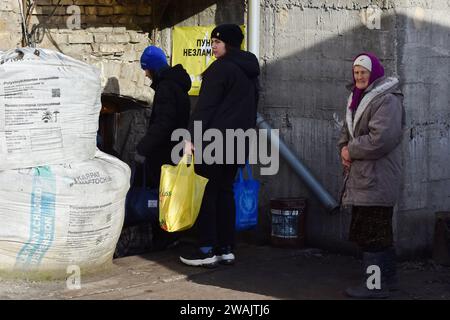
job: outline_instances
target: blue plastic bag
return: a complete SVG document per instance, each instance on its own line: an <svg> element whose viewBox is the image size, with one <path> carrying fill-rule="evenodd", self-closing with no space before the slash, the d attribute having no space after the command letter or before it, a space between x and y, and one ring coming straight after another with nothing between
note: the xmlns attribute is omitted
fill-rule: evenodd
<svg viewBox="0 0 450 320"><path fill-rule="evenodd" d="M233 185L234 196L236 209L236 218L235 227L236 231L246 230L253 228L257 225L258 215L258 196L260 184L259 181L253 179L251 169L247 162L245 167L247 171L248 179L244 179L242 167L238 169L238 176Z"/></svg>
<svg viewBox="0 0 450 320"><path fill-rule="evenodd" d="M124 227L126 227L150 222L157 224L159 213L158 203L159 197L159 189L152 189L147 187L146 176L146 162L142 166L142 186L135 186L134 183L136 171L136 165L132 166L131 171L131 187L127 195L126 200L125 216Z"/></svg>

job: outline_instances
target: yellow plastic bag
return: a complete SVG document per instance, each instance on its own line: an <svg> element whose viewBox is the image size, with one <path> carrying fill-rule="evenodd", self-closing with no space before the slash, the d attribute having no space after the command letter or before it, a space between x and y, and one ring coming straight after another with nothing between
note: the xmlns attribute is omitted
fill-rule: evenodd
<svg viewBox="0 0 450 320"><path fill-rule="evenodd" d="M189 156L185 154L177 166L163 165L161 169L161 176L159 194L159 220L161 228L170 232L186 230L193 226L197 218L202 202L204 192L208 179L194 173L194 160L193 155L189 165Z"/></svg>

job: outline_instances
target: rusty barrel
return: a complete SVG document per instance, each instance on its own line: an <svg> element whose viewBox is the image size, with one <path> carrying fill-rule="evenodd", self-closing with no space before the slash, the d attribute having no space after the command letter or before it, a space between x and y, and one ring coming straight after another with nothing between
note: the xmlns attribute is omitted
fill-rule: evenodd
<svg viewBox="0 0 450 320"><path fill-rule="evenodd" d="M302 198L278 198L270 200L271 216L271 241L274 246L287 247L303 247L305 243L305 233L306 199Z"/></svg>

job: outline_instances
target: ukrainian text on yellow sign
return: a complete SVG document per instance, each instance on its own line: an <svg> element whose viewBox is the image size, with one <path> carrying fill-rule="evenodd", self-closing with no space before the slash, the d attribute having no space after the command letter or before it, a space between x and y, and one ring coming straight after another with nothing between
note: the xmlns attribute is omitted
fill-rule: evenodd
<svg viewBox="0 0 450 320"><path fill-rule="evenodd" d="M198 95L200 90L201 84L202 74L215 59L212 53L210 35L215 26L200 26L178 27L174 27L172 41L172 65L182 64L190 76L192 82L192 86L189 92L190 95ZM245 26L241 26L241 27L245 36ZM244 40L242 47L244 50L246 41Z"/></svg>

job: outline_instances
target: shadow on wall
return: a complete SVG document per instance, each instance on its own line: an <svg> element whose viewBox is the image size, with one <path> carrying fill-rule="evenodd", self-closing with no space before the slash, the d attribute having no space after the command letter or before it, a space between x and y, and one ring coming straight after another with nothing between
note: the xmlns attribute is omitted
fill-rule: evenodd
<svg viewBox="0 0 450 320"><path fill-rule="evenodd" d="M156 29L160 30L174 26L197 14L204 15L212 14L216 23L232 22L240 24L244 23L245 10L243 1L239 0L150 0L146 1L134 0L116 0L116 4L97 6L87 5L86 2L74 0L74 5L80 7L80 15L81 29L104 27L125 27L129 30L149 32ZM59 6L55 4L51 5L38 5L36 11L34 22L30 24L30 28L36 30L36 35L38 39L42 38L46 30L55 28L66 29L77 22L77 9L71 9L69 4L63 2ZM216 9L209 8L216 4Z"/></svg>
<svg viewBox="0 0 450 320"><path fill-rule="evenodd" d="M110 77L107 81L103 92L106 93L120 93L120 89L119 82L118 78L114 77Z"/></svg>
<svg viewBox="0 0 450 320"><path fill-rule="evenodd" d="M77 59L94 65L100 68L103 76L107 78L116 76L121 86L122 93L141 100L152 101L152 93L145 85L146 80L139 67L139 59L142 52L149 42L161 45L167 52L171 47L170 41L163 36L170 33L170 26L190 24L209 24L227 22L244 23L244 3L239 0L192 0L188 1L168 0L115 0L114 4L93 6L88 4L92 1L73 1L78 7L71 7L64 1L62 6L50 5L39 5L29 25L32 35L32 40L37 46L51 48ZM77 20L74 8L79 8L80 14L78 20L81 30L75 27ZM197 101L193 97L193 105Z"/></svg>
<svg viewBox="0 0 450 320"><path fill-rule="evenodd" d="M28 27L32 42L39 46L42 43L49 43L62 53L68 44L80 47L90 45L94 51L103 50L110 54L123 49L104 48L106 44L110 46L120 46L129 41L139 52L142 48L138 44L148 40L144 37L132 35L130 39L126 40L122 37L109 34L107 39L106 34L113 32L106 29L110 27L123 28L128 31L136 31L140 33L147 33L180 23L187 18L203 12L217 1L209 0L191 1L163 0L150 0L146 1L136 0L117 0L112 4L107 4L94 6L85 1L74 0L72 5L62 1L60 5L37 5L33 12L36 13L31 17ZM236 16L243 16L243 10L235 9L243 6L236 5L239 1L235 0L231 1L222 0L218 2L217 8L227 7L222 10L229 13L221 16L225 21L233 16L228 12L236 12ZM91 28L96 28L98 32L105 34L97 34L93 39L92 33L96 34L96 30ZM82 32L89 28L88 33ZM230 7L233 3L236 7ZM66 39L69 34L69 40Z"/></svg>
<svg viewBox="0 0 450 320"><path fill-rule="evenodd" d="M361 25L331 36L335 23L325 21L319 32L312 32L317 21L286 21L284 25L275 14L271 17L265 16L263 38L262 101L260 110L275 129L280 127L280 135L291 148L332 195L338 200L342 179L342 171L336 146L349 92L344 88L351 80L351 63L354 56L363 51L373 51L381 60L388 76L393 75L399 77L404 97L407 126L404 133L403 148L404 175L402 191L394 221L394 230L399 253L405 257L429 256L432 243L434 226L434 212L448 209L450 205L450 174L448 150L450 146L450 94L450 82L448 78L450 67L448 27L436 23L418 22L404 14L388 15L381 19L381 30L371 30ZM271 213L267 210L270 197L303 196L308 198L307 237L309 245L335 250L352 250L347 241L350 213L345 211L335 216L328 216L313 196L282 160L282 165L277 177L263 177L262 206L267 209L260 213L268 225ZM270 37L271 27L275 23L277 37ZM327 30L327 22L331 28Z"/></svg>
<svg viewBox="0 0 450 320"><path fill-rule="evenodd" d="M73 4L63 1L58 6L58 0L51 5L45 3L36 5L35 16L38 22L33 25L42 31L46 28L72 29L69 26L81 23L81 28L84 29L91 27L126 27L130 30L143 31L149 32L160 19L166 8L170 2L176 0L150 0L146 1L134 0L119 0L101 5L94 5L86 1L74 0Z"/></svg>
<svg viewBox="0 0 450 320"><path fill-rule="evenodd" d="M169 1L169 2L159 23L155 25L159 29L169 28L203 11L202 15L206 15L210 14L209 10L211 10L212 15L214 11L214 20L216 24L227 23L244 24L245 9L242 0L185 0L183 1ZM215 4L217 9L213 8L206 10L205 9L209 8Z"/></svg>
<svg viewBox="0 0 450 320"><path fill-rule="evenodd" d="M407 126L403 140L404 170L403 189L394 221L394 229L397 248L402 258L416 258L420 256L429 256L433 236L434 212L449 207L450 171L447 164L450 141L449 97L450 85L448 78L449 54L448 27L437 24L423 23L420 28L415 28L413 19L405 15L399 14L386 16L381 22L381 30L371 30L359 25L345 30L334 36L320 38L320 33L310 32L316 22L303 21L312 24L309 28L296 21L298 31L290 26L276 29L277 37L269 37L274 17L265 17L262 38L262 99L260 110L275 129L280 127L280 135L331 194L337 198L341 182L341 168L336 145L348 95L345 85L351 80L351 65L354 55L364 51L373 51L381 60L388 76L398 76L401 81L401 88L405 96L404 105L407 112ZM268 199L280 196L303 196L308 198L307 237L309 246L350 253L354 253L355 248L347 240L350 217L346 212L333 216L327 215L314 197L307 191L302 183L283 162L277 177L260 177L263 181L261 206L267 210L260 213L269 225ZM287 283L282 278L288 275L284 272L272 273L270 284L252 283L253 270L246 270L236 279L229 278L227 272L206 277L190 277L193 282L283 298L295 296L291 292L295 287L270 287L273 282ZM327 275L327 281L334 281L343 275L336 274L331 263L328 270L316 277ZM189 267L167 263L167 267L189 275ZM319 283L307 283L311 290L324 290ZM285 266L290 277L295 274L296 266ZM261 269L262 276L267 276L270 271L269 267ZM441 194L446 193L445 197L435 198L435 192ZM417 203L417 198L425 198L422 203ZM439 175L438 181L432 175ZM149 253L146 258L153 259Z"/></svg>
<svg viewBox="0 0 450 320"><path fill-rule="evenodd" d="M407 129L403 143L404 165L403 190L394 221L395 236L399 252L405 257L429 254L433 236L434 211L449 209L450 205L450 171L448 151L450 144L449 94L450 84L448 78L450 62L449 53L449 27L435 23L423 22L418 28L412 19L402 14L386 16L381 20L381 30L371 30L343 16L340 22L346 25L336 33L336 16L324 15L324 19L319 26L315 17L300 20L274 13L262 16L261 42L262 90L260 110L272 126L280 129L280 135L330 193L337 198L341 182L341 169L336 144L345 110L345 102L348 95L345 86L351 78L351 61L357 53L370 50L380 57L388 75L396 75L400 78L407 115ZM287 165L281 160L280 173L275 177L262 177L261 219L265 227L264 232L268 231L270 215L268 204L268 199L280 196L302 196L308 198L307 237L309 245L334 250L346 250L349 219L348 212L329 217ZM158 25L160 29L176 24L208 7L212 1L195 1L198 9L190 13L182 13L187 3L193 4L194 0L167 2L168 8ZM217 1L216 23L230 22L241 23L245 20L243 4L233 7L238 1ZM249 291L280 297L286 297L282 292L270 288L244 287ZM202 283L236 289L243 288L240 284L212 279ZM182 266L176 269L181 273L186 267ZM339 10L336 14L345 14L345 10ZM247 281L247 274L242 274L243 280Z"/></svg>
<svg viewBox="0 0 450 320"><path fill-rule="evenodd" d="M117 157L131 166L134 162L137 144L146 133L151 111L146 102L117 94L120 90L119 80L115 77L111 77L107 81L104 91L101 98L102 107L99 119L98 142L98 148L104 152L108 153Z"/></svg>
<svg viewBox="0 0 450 320"><path fill-rule="evenodd" d="M312 14L305 13L301 15L305 19L294 21L295 13L290 17L279 11L263 17L262 42L262 91L260 111L272 126L280 129L280 136L332 196L338 200L342 181L342 170L336 145L345 113L345 106L349 92L345 87L351 80L351 66L354 55L364 51L373 51L381 60L388 76L397 73L395 42L398 34L387 30L395 30L398 17L388 16L381 20L381 30L371 30L362 25L360 20L349 21L353 16L337 10L334 17L318 10L312 10ZM281 158L280 170L276 177L260 177L263 184L261 199L261 223L266 235L270 235L270 199L278 197L307 197L307 245L354 254L355 247L346 240L351 217L348 210L342 210L340 214L333 216L328 215L316 199ZM320 12L325 20L317 23ZM276 37L269 36L273 32L277 33Z"/></svg>
<svg viewBox="0 0 450 320"><path fill-rule="evenodd" d="M212 22L207 24L235 23L239 25L244 24L245 10L244 1L240 0L188 0L178 1L172 0L170 1L166 0L164 1L157 1L158 5L158 10L163 13L160 15L159 20L155 22L154 26L156 30L161 30L172 27L187 20L193 16L198 15L198 21L194 21L196 25L205 24L200 21L209 20L206 16L213 15ZM198 96L192 96L190 97L192 109L194 108L198 100ZM215 8L210 8L215 5Z"/></svg>

